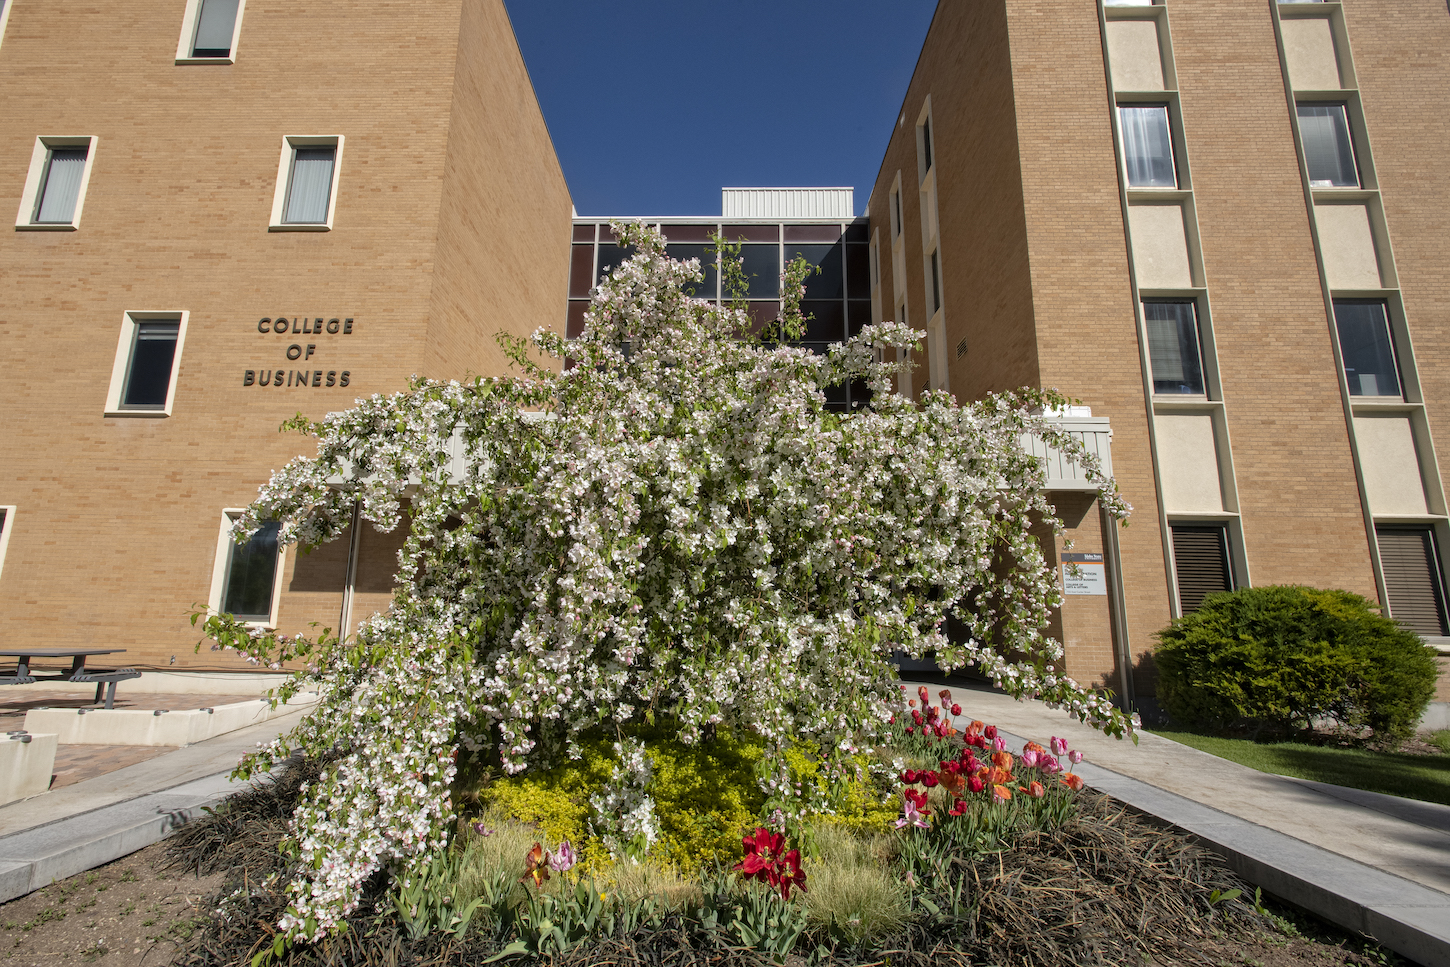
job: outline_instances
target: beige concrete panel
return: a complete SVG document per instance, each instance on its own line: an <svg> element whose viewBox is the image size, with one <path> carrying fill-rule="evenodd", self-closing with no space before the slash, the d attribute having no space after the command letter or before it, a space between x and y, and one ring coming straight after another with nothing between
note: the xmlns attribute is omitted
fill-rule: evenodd
<svg viewBox="0 0 1450 967"><path fill-rule="evenodd" d="M1221 512L1223 504L1213 420L1211 414L1164 414L1156 417L1158 456L1165 510L1170 514L1187 513Z"/></svg>
<svg viewBox="0 0 1450 967"><path fill-rule="evenodd" d="M1131 205L1129 215L1134 264L1139 288L1189 288L1193 283L1187 248L1182 207L1177 204Z"/></svg>
<svg viewBox="0 0 1450 967"><path fill-rule="evenodd" d="M1318 204L1315 208L1321 250L1330 287L1334 289L1364 289L1382 287L1381 275L1367 206L1360 204Z"/></svg>
<svg viewBox="0 0 1450 967"><path fill-rule="evenodd" d="M1165 86L1156 22L1152 20L1107 21L1107 38L1113 84L1116 91L1150 91L1163 90Z"/></svg>
<svg viewBox="0 0 1450 967"><path fill-rule="evenodd" d="M1425 515L1428 511L1410 419L1402 414L1355 415L1354 421L1357 443L1367 496L1372 513L1378 515Z"/></svg>
<svg viewBox="0 0 1450 967"><path fill-rule="evenodd" d="M1297 90L1334 90L1342 86L1332 29L1329 18L1287 18L1282 21L1282 33L1286 58L1292 86Z"/></svg>

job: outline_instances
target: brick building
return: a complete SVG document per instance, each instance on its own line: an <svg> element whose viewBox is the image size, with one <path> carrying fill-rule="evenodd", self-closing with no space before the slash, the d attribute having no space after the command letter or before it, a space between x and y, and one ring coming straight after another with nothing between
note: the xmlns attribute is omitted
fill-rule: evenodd
<svg viewBox="0 0 1450 967"><path fill-rule="evenodd" d="M1062 418L1110 460L1135 516L1127 529L1111 530L1070 466L1049 464L1049 484L1074 544L1060 624L1070 674L1147 698L1152 634L1215 588L1286 582L1345 588L1378 600L1432 642L1446 646L1444 465L1433 447L1450 408L1450 272L1441 256L1450 183L1435 164L1444 135L1425 105L1444 101L1450 83L1450 13L1441 0L1276 3L1271 0L949 0L939 5L890 140L863 217L842 190L727 190L720 216L658 219L678 256L702 256L711 230L744 240L755 309L773 315L778 266L801 253L826 269L810 280L811 342L839 340L869 319L897 318L927 332L926 351L901 393L936 385L965 399L1020 386L1053 386L1084 403ZM265 533L239 551L223 541L227 519L302 443L271 431L296 411L317 417L368 393L400 389L412 373L443 377L503 372L492 334L578 324L592 281L624 256L598 218L577 220L501 0L328 4L263 0L108 0L97 8L0 0L0 178L18 217L0 249L0 400L11 415L0 483L0 643L115 644L139 667L231 670L227 657L193 653L192 606L226 607L288 632L355 621L387 604L397 538L368 531L306 554L272 552ZM842 387L831 403L846 410L864 401L863 387ZM56 51L86 49L56 72Z"/></svg>
<svg viewBox="0 0 1450 967"><path fill-rule="evenodd" d="M0 190L17 223L0 242L0 402L7 415L0 502L0 642L13 646L119 646L138 668L247 668L225 655L192 653L198 636L185 617L195 604L228 607L289 632L367 615L387 604L398 536L368 532L304 555L269 551L265 535L237 552L221 540L228 513L249 503L272 471L301 450L306 441L274 432L285 418L346 408L356 396L403 388L410 373L447 377L503 372L495 332L525 333L560 316L568 262L570 198L501 0L327 3L261 0L117 0L81 5L9 0L0 15Z"/></svg>
<svg viewBox="0 0 1450 967"><path fill-rule="evenodd" d="M927 357L908 393L930 384L967 398L1022 385L1057 387L1111 422L1113 468L1135 516L1116 536L1104 531L1090 495L1064 494L1058 502L1078 552L1106 557L1106 581L1068 595L1061 622L1070 672L1086 680L1131 687L1118 670L1151 652L1154 632L1215 588L1283 583L1345 588L1386 604L1393 615L1446 651L1445 554L1450 542L1437 439L1450 419L1450 271L1443 258L1450 179L1435 162L1446 136L1425 105L1444 102L1450 82L1450 16L1441 0L1312 2L999 0L939 4L869 201L877 312L927 330Z"/></svg>

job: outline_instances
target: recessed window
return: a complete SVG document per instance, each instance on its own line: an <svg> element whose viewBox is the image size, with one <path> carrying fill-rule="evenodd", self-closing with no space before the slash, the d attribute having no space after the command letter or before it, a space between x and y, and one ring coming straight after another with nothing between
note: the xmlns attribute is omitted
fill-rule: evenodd
<svg viewBox="0 0 1450 967"><path fill-rule="evenodd" d="M1143 307L1153 381L1154 393L1166 395L1205 395L1203 368L1195 303L1191 301L1154 301L1144 301Z"/></svg>
<svg viewBox="0 0 1450 967"><path fill-rule="evenodd" d="M265 626L275 626L280 586L278 579L281 571L282 549L279 540L280 525L274 521L266 523L245 542L239 543L234 539L232 527L242 510L229 510L224 512L220 531L210 604L213 611L231 614L241 620Z"/></svg>
<svg viewBox="0 0 1450 967"><path fill-rule="evenodd" d="M924 172L930 172L933 165L933 156L931 122L930 116L926 116L921 125L921 137L923 168Z"/></svg>
<svg viewBox="0 0 1450 967"><path fill-rule="evenodd" d="M16 224L17 229L48 230L75 230L79 225L97 139L93 137L41 137L36 139L30 168Z"/></svg>
<svg viewBox="0 0 1450 967"><path fill-rule="evenodd" d="M270 228L275 231L326 231L331 229L337 194L337 185L344 140L342 136L309 137L284 137Z"/></svg>
<svg viewBox="0 0 1450 967"><path fill-rule="evenodd" d="M3 570L4 561L8 544L13 528L16 509L15 505L0 505L0 570Z"/></svg>
<svg viewBox="0 0 1450 967"><path fill-rule="evenodd" d="M178 64L210 63L217 64L234 63L245 0L187 0L176 58Z"/></svg>
<svg viewBox="0 0 1450 967"><path fill-rule="evenodd" d="M894 189L891 195L891 213L893 229L893 240L900 237L902 233L902 214L901 197L899 189Z"/></svg>
<svg viewBox="0 0 1450 967"><path fill-rule="evenodd" d="M1422 635L1438 637L1448 634L1444 581L1433 529L1421 526L1377 525L1375 529L1388 598L1390 616L1399 623Z"/></svg>
<svg viewBox="0 0 1450 967"><path fill-rule="evenodd" d="M105 411L106 416L166 417L170 415L176 387L187 316L185 311L164 312L127 312L124 316Z"/></svg>
<svg viewBox="0 0 1450 967"><path fill-rule="evenodd" d="M1359 187L1360 183L1347 117L1346 104L1300 104L1297 108L1302 143L1311 186L1315 188L1344 187Z"/></svg>
<svg viewBox="0 0 1450 967"><path fill-rule="evenodd" d="M1218 523L1202 524L1174 524L1170 527L1181 613L1185 615L1197 611L1208 594L1234 590L1234 583L1230 560L1228 531L1226 525Z"/></svg>
<svg viewBox="0 0 1450 967"><path fill-rule="evenodd" d="M1345 375L1351 396L1403 398L1386 303L1382 301L1362 300L1334 300L1334 311Z"/></svg>
<svg viewBox="0 0 1450 967"><path fill-rule="evenodd" d="M930 292L932 300L933 314L942 308L942 295L941 272L939 250L934 250L931 256L932 287Z"/></svg>
<svg viewBox="0 0 1450 967"><path fill-rule="evenodd" d="M1118 107L1126 175L1129 188L1177 188L1177 182L1168 109L1167 105L1121 105Z"/></svg>

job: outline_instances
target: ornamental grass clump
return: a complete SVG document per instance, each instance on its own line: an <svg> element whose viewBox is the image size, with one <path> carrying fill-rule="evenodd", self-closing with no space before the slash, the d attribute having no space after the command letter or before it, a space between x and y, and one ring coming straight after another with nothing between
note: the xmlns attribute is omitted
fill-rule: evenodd
<svg viewBox="0 0 1450 967"><path fill-rule="evenodd" d="M392 605L351 635L281 636L223 614L206 618L208 637L272 668L303 667L273 698L315 689L320 700L301 725L244 761L242 776L267 770L296 748L315 758L337 753L299 802L286 848L294 871L280 928L288 943L326 937L358 906L376 873L408 880L430 868L456 828L459 757L479 754L510 777L576 758L596 728L622 745L599 796L620 820L608 849L638 858L658 848L657 803L626 730L664 722L686 746L725 733L763 746L760 791L785 822L801 823L811 814L813 789L786 760L798 743L815 749L826 786L851 777L902 713L891 655L933 652L944 669L973 665L1014 696L1034 696L1116 736L1134 727L1106 698L1057 672L1062 646L1043 632L1062 595L1039 540L1043 522L1059 526L1044 491L1044 467L1020 443L1036 436L1081 467L1114 517L1128 512L1094 455L1045 416L1068 402L1053 391L1022 390L963 405L941 391L910 400L893 392L899 354L922 337L899 322L876 323L821 355L789 344L805 332L799 306L808 265L795 261L782 277L782 316L761 332L742 303L712 304L684 294L702 275L698 261L671 261L658 231L628 223L615 232L636 254L597 285L578 340L542 329L526 340L503 340L518 373L451 383L415 378L407 391L360 400L353 410L287 424L316 438L316 451L277 471L236 525L238 539L275 520L281 542L317 546L363 520L384 531L405 527ZM825 390L858 379L871 386L872 405L846 415L827 410ZM967 630L959 641L944 636L948 616ZM727 253L722 276L737 279L740 264Z"/></svg>

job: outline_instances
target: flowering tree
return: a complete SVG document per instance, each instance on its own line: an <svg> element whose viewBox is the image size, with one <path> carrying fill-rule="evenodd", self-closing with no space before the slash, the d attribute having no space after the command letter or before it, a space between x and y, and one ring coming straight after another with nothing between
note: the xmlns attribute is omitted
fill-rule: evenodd
<svg viewBox="0 0 1450 967"><path fill-rule="evenodd" d="M350 637L288 638L252 631L225 614L207 620L208 636L274 668L295 660L308 666L278 696L315 688L321 703L295 731L243 762L244 774L272 767L290 749L343 754L298 807L293 834L301 868L282 927L295 940L320 938L357 904L363 882L380 867L422 869L455 820L449 794L458 748L494 749L504 770L517 773L587 728L642 720L674 723L686 743L715 728L751 729L777 752L798 738L814 739L830 758L878 743L900 702L890 655L933 651L944 668L975 665L1015 696L1035 695L1117 735L1132 727L1107 700L1052 670L1062 648L1042 633L1061 597L1032 528L1052 516L1040 465L1019 446L1024 433L1044 437L1095 475L1106 505L1121 517L1127 510L1089 453L1037 412L1066 402L1051 392L1023 391L960 407L943 392L913 402L889 392L898 364L877 362L920 336L899 323L877 323L824 355L753 339L744 308L689 299L682 290L701 277L698 263L670 261L656 231L624 224L615 230L638 253L599 284L577 341L544 331L507 345L520 375L460 383L415 380L409 391L365 400L349 411L290 425L318 437L317 457L296 459L274 476L236 527L240 537L275 519L285 541L314 545L338 537L354 511L386 531L407 520L393 605ZM863 377L871 382L873 405L847 416L826 410L822 388ZM638 827L619 832L647 844L648 797L625 788ZM787 272L785 330L796 320L803 270ZM578 360L560 373L531 361L539 353ZM953 610L970 634L949 642L941 627ZM779 802L791 795L775 770L763 780Z"/></svg>

